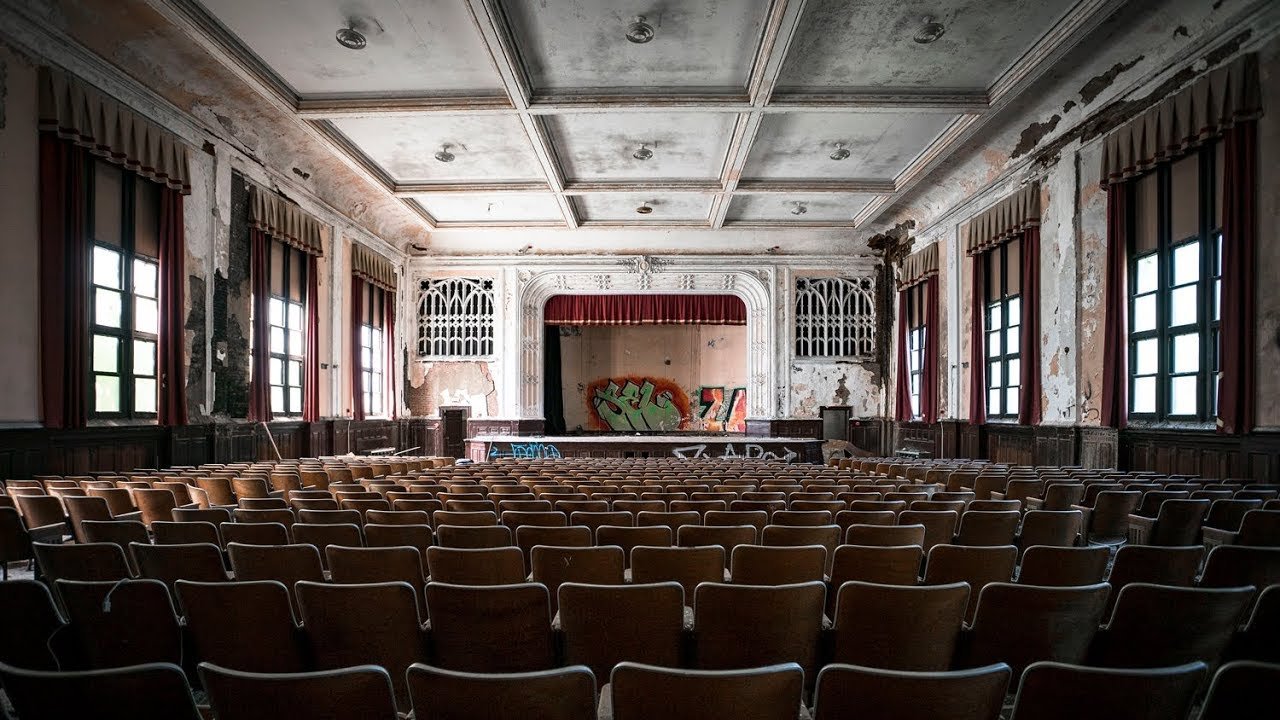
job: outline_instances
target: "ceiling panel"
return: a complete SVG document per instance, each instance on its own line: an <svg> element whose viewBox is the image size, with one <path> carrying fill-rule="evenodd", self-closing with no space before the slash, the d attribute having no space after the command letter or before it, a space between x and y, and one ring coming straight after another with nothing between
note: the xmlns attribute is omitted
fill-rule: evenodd
<svg viewBox="0 0 1280 720"><path fill-rule="evenodd" d="M726 218L729 222L813 222L817 221L848 222L878 196L870 194L797 195L774 194L756 194L752 195L737 195L732 199ZM797 203L804 208L804 212L796 215Z"/></svg>
<svg viewBox="0 0 1280 720"><path fill-rule="evenodd" d="M522 222L561 221L563 217L555 196L549 193L500 193L496 194L428 194L411 196L414 200L439 222L460 222L480 224L494 222Z"/></svg>
<svg viewBox="0 0 1280 720"><path fill-rule="evenodd" d="M555 142L566 177L572 180L718 179L737 117L736 113L595 113L591 114L570 114L546 119L548 132ZM647 160L636 159L634 155L643 142L653 155Z"/></svg>
<svg viewBox="0 0 1280 720"><path fill-rule="evenodd" d="M766 115L762 121L743 173L743 178L880 179L893 179L945 129L955 116L925 113L775 113ZM850 154L845 160L835 161L829 156L838 149L836 143L843 143Z"/></svg>
<svg viewBox="0 0 1280 720"><path fill-rule="evenodd" d="M685 193L681 194L654 194L618 193L614 194L591 194L572 197L582 221L625 222L638 225L677 221L705 222L708 217L713 196L708 194ZM648 214L638 214L635 209L643 203L648 204L654 211Z"/></svg>
<svg viewBox="0 0 1280 720"><path fill-rule="evenodd" d="M535 90L593 88L624 94L628 89L663 88L715 88L741 90L746 85L767 13L768 0L670 0L659 4L630 0L561 0L553 1L506 0L503 4ZM655 30L653 39L642 45L626 40L627 26L641 13Z"/></svg>
<svg viewBox="0 0 1280 720"><path fill-rule="evenodd" d="M1074 0L867 0L854 3L847 0L809 0L777 85L785 89L880 88L888 87L985 90L1074 4ZM930 44L919 44L912 39L928 15L945 26L943 37Z"/></svg>
<svg viewBox="0 0 1280 720"><path fill-rule="evenodd" d="M434 115L392 116L338 119L333 121L333 125L394 179L400 183L472 181L546 180L518 117L510 115ZM447 163L438 161L434 156L446 143L456 159Z"/></svg>
<svg viewBox="0 0 1280 720"><path fill-rule="evenodd" d="M200 0L209 11L301 95L380 94L500 94L502 86L485 47L463 2L420 0L272 0L268 2L246 2L242 0ZM369 43L363 50L350 50L338 44L334 34L353 17Z"/></svg>

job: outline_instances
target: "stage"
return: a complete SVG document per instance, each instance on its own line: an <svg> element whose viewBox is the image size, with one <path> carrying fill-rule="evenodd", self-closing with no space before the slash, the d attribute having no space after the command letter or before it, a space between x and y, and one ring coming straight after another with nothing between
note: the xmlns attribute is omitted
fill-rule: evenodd
<svg viewBox="0 0 1280 720"><path fill-rule="evenodd" d="M664 457L747 459L763 459L797 463L822 463L822 440L811 438L759 437L736 434L701 434L631 435L618 434L559 436L479 435L466 440L466 456L475 463L501 458L551 459L564 458L631 458Z"/></svg>

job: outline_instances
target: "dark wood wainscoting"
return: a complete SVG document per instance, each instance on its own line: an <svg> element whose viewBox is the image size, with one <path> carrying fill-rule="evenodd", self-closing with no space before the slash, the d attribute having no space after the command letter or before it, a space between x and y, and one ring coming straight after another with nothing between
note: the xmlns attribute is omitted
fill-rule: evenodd
<svg viewBox="0 0 1280 720"><path fill-rule="evenodd" d="M813 438L821 439L823 434L822 421L819 417L812 419L747 419L745 433L749 437Z"/></svg>
<svg viewBox="0 0 1280 720"><path fill-rule="evenodd" d="M1130 427L1120 432L1119 452L1122 468L1147 469L1169 474L1196 474L1204 477L1225 478L1249 478L1263 482L1280 482L1280 432L1258 432L1243 436L1221 435L1211 431L1162 430Z"/></svg>

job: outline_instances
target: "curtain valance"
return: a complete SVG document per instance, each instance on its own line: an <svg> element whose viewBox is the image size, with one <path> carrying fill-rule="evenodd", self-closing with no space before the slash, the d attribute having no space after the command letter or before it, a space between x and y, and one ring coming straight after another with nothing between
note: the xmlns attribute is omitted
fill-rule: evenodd
<svg viewBox="0 0 1280 720"><path fill-rule="evenodd" d="M1257 57L1253 54L1247 54L1203 76L1187 87L1157 104L1108 135L1104 143L1100 182L1105 186L1143 174L1157 164L1178 158L1206 141L1220 136L1236 123L1260 117L1262 110Z"/></svg>
<svg viewBox="0 0 1280 720"><path fill-rule="evenodd" d="M395 292L397 281L394 265L382 256L358 244L352 244L352 274L384 290Z"/></svg>
<svg viewBox="0 0 1280 720"><path fill-rule="evenodd" d="M187 146L172 133L163 129L92 86L61 70L45 66L39 69L39 128L87 148L94 154L121 165L144 177L186 194L191 192Z"/></svg>
<svg viewBox="0 0 1280 720"><path fill-rule="evenodd" d="M741 299L732 295L651 295L629 294L625 295L560 295L549 298L543 315L547 324L586 325L696 324L746 325L746 308Z"/></svg>
<svg viewBox="0 0 1280 720"><path fill-rule="evenodd" d="M274 193L262 189L254 185L250 185L250 219L252 226L263 231L267 236L275 238L307 253L318 256L323 256L321 229L322 224L293 203Z"/></svg>
<svg viewBox="0 0 1280 720"><path fill-rule="evenodd" d="M939 270L939 261L938 244L934 243L912 254L905 259L899 273L898 288L903 289L913 286L937 274Z"/></svg>
<svg viewBox="0 0 1280 720"><path fill-rule="evenodd" d="M965 245L967 255L976 255L998 246L1020 235L1028 229L1038 227L1040 223L1040 189L1038 183L1030 183L1012 195L975 217L969 222Z"/></svg>

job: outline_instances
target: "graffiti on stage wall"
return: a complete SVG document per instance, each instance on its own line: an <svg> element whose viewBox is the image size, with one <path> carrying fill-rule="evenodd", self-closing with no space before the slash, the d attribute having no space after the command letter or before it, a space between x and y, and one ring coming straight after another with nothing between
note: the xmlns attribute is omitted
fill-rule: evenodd
<svg viewBox="0 0 1280 720"><path fill-rule="evenodd" d="M622 431L672 431L688 429L690 420L690 403L686 392L671 380L631 376L618 378L605 378L594 381L587 387L587 402L592 429Z"/></svg>
<svg viewBox="0 0 1280 720"><path fill-rule="evenodd" d="M510 443L508 452L501 450L497 444L492 445L487 456L491 459L502 458L531 459L560 459L562 455L556 446L551 444L533 442L535 443Z"/></svg>
<svg viewBox="0 0 1280 720"><path fill-rule="evenodd" d="M745 432L747 411L746 392L745 388L736 388L728 389L724 387L703 386L699 391L699 418L703 429L710 432Z"/></svg>
<svg viewBox="0 0 1280 720"><path fill-rule="evenodd" d="M784 445L779 452L764 449L760 444L744 444L741 454L736 450L733 444L725 444L723 451L708 450L708 445L704 443L676 448L672 451L675 457L686 459L703 458L744 459L778 460L791 464L799 455Z"/></svg>

